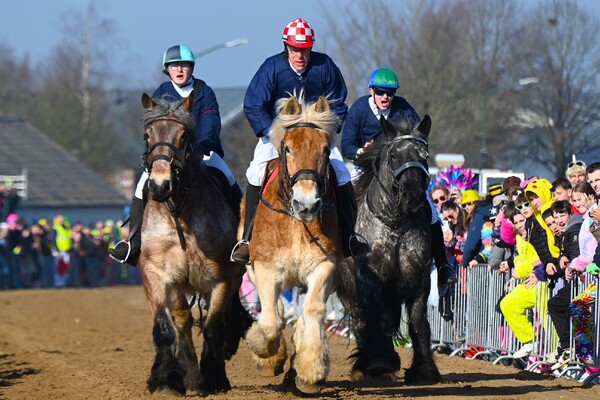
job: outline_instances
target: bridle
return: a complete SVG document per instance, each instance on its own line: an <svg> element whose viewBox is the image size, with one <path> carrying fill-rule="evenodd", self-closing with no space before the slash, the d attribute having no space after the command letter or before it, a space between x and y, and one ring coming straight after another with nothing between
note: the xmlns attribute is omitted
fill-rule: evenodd
<svg viewBox="0 0 600 400"><path fill-rule="evenodd" d="M281 140L280 147L280 154L281 158L280 167L283 173L283 181L284 185L280 183L278 191L278 196L284 204L284 209L277 209L261 196L261 201L269 208L280 213L292 216L292 207L290 201L293 195L293 186L300 180L311 180L315 182L322 198L326 193L327 183L329 176L329 151L325 155L326 172L324 179L315 169L300 169L290 177L287 163L287 159L284 139ZM306 127L321 130L319 126L311 122L298 122L284 127L287 132L296 128Z"/></svg>
<svg viewBox="0 0 600 400"><path fill-rule="evenodd" d="M196 181L198 176L191 182L186 185L181 185L181 176L187 160L193 152L193 148L189 138L189 130L186 125L176 118L168 117L154 119L146 128L156 122L161 121L168 121L177 123L183 126L185 131L183 136L184 140L183 147L180 149L169 142L156 142L152 146L148 146L149 137L148 133L143 134L146 148L142 156L145 170L150 174L155 161L160 160L166 161L172 166L173 170L174 181L173 186L176 196L173 196L173 190L164 203L169 213L174 219L181 247L185 252L186 248L185 241L179 218L185 207L191 191L191 187ZM167 147L175 153L171 156L160 154L150 157L153 151L160 147Z"/></svg>
<svg viewBox="0 0 600 400"><path fill-rule="evenodd" d="M178 178L179 173L183 170L186 160L193 150L189 139L188 130L182 122L175 118L163 117L165 118L159 118L155 120L147 126L159 121L168 121L175 122L185 127L184 141L183 149L179 149L171 143L167 142L155 142L152 146L148 147L149 134L145 133L144 138L146 148L143 154L144 167L148 173L150 173L154 162L158 160L164 160L173 166L176 175ZM149 159L150 154L158 147L169 147L174 153L174 155L170 157L164 154L158 154ZM192 151L188 151L189 147Z"/></svg>
<svg viewBox="0 0 600 400"><path fill-rule="evenodd" d="M410 169L417 169L426 178L421 182L421 186L424 191L428 187L430 180L430 175L428 171L426 161L428 144L427 140L419 136L410 134L406 135L401 135L396 137L387 144L387 163L390 168L390 174L392 178L392 190L397 193L400 189L398 181L403 173ZM419 150L420 156L422 152L426 153L422 155L423 161L409 161L392 170L391 167L391 161L390 148L398 142L404 140L409 140L419 142L425 146L425 150ZM377 165L379 158L373 160L372 168L374 172L374 178L379 184L381 188L392 204L399 206L400 198L392 193L381 180L379 176ZM372 203L370 203L368 193L367 194L366 199L368 207L373 211Z"/></svg>

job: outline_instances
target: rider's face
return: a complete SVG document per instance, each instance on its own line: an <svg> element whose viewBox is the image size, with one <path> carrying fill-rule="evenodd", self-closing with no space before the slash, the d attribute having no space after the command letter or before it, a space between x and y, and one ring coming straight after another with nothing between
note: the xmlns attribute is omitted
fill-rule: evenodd
<svg viewBox="0 0 600 400"><path fill-rule="evenodd" d="M384 110L388 109L391 105L395 94L395 90L381 90L370 87L369 91L374 100L375 103L379 109Z"/></svg>
<svg viewBox="0 0 600 400"><path fill-rule="evenodd" d="M189 62L174 62L167 65L167 70L172 81L176 84L180 86L188 82L191 76L193 69L193 65Z"/></svg>
<svg viewBox="0 0 600 400"><path fill-rule="evenodd" d="M288 53L288 57L291 64L296 71L300 71L306 68L310 60L310 56L311 48L298 48L287 45Z"/></svg>

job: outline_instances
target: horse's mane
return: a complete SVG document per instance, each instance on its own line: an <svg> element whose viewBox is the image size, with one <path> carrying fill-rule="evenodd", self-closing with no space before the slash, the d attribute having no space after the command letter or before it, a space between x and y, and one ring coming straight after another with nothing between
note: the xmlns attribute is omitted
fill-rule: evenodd
<svg viewBox="0 0 600 400"><path fill-rule="evenodd" d="M144 129L148 127L151 124L160 119L168 116L175 119L179 122L184 125L186 129L192 132L195 130L196 121L192 114L187 110L181 106L184 100L178 102L172 103L162 99L153 99L156 104L154 108L147 109L144 111L143 122Z"/></svg>
<svg viewBox="0 0 600 400"><path fill-rule="evenodd" d="M277 101L276 106L276 116L272 124L270 135L270 140L279 151L279 146L286 132L286 127L299 122L311 122L318 126L327 136L330 143L333 143L334 136L336 132L336 126L338 126L340 119L331 109L323 112L316 111L314 106L316 102L307 102L304 98L303 91L298 96L294 93L289 96L296 97L301 107L301 114L282 114L283 107L289 98L282 98Z"/></svg>
<svg viewBox="0 0 600 400"><path fill-rule="evenodd" d="M357 202L361 201L376 173L374 166L378 166L382 157L387 153L391 143L397 140L397 136L410 135L422 136L415 128L414 131L408 122L402 120L391 122L395 135L391 136L380 135L380 138L365 148L363 153L358 155L354 161L355 166L360 167L361 171L356 180L353 182L357 198Z"/></svg>

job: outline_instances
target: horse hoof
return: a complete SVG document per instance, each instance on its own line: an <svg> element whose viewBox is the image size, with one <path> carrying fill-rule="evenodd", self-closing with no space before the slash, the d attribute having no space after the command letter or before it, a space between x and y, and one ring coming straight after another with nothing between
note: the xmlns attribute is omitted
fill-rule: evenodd
<svg viewBox="0 0 600 400"><path fill-rule="evenodd" d="M295 385L297 389L301 392L305 394L315 394L319 393L322 389L321 385L315 384L310 384L303 380L297 376L296 375L295 381Z"/></svg>
<svg viewBox="0 0 600 400"><path fill-rule="evenodd" d="M183 397L185 394L178 391L174 389L168 387L164 387L162 388L158 388L151 393L163 396L179 397Z"/></svg>
<svg viewBox="0 0 600 400"><path fill-rule="evenodd" d="M386 360L378 359L368 365L364 370L365 374L375 376L383 376L387 374L392 374L396 372L396 371L390 362Z"/></svg>
<svg viewBox="0 0 600 400"><path fill-rule="evenodd" d="M350 375L350 379L353 381L361 381L365 379L365 375L362 371L358 370L352 370Z"/></svg>

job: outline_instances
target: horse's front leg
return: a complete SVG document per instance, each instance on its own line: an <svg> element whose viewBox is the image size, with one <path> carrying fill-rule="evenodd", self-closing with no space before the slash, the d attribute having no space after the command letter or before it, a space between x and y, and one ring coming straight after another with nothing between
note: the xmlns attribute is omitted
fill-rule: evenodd
<svg viewBox="0 0 600 400"><path fill-rule="evenodd" d="M385 376L392 377L394 373L400 369L401 364L399 356L394 349L390 332L391 322L388 314L390 297L384 283L382 276L390 263L388 252L394 251L390 249L386 251L376 250L368 257L360 257L356 259L356 280L358 301L360 312L356 321L354 321L357 350L353 356L354 362L352 369L352 379L357 380L363 379L365 375L376 376Z"/></svg>
<svg viewBox="0 0 600 400"><path fill-rule="evenodd" d="M178 336L176 343L176 358L180 367L183 369L184 377L184 383L186 388L194 391L198 390L198 385L200 381L200 371L198 365L198 359L196 355L192 334L193 322L192 312L183 288L178 288L172 291L171 296L171 306L172 320Z"/></svg>
<svg viewBox="0 0 600 400"><path fill-rule="evenodd" d="M431 347L431 333L429 321L427 319L427 300L429 291L427 286L427 290L423 290L414 301L407 301L406 306L410 321L409 326L409 333L411 338L413 350L413 358L411 366L406 372L405 378L405 382L410 385L434 384L443 381L433 358L433 353Z"/></svg>
<svg viewBox="0 0 600 400"><path fill-rule="evenodd" d="M184 372L177 361L175 353L177 334L172 318L171 311L168 306L168 292L169 278L163 269L143 261L142 266L143 286L153 317L153 326L152 335L155 352L155 357L147 383L148 390L152 393L157 392L163 394L185 395L186 390L184 383Z"/></svg>
<svg viewBox="0 0 600 400"><path fill-rule="evenodd" d="M279 299L281 292L281 285L277 280L274 271L268 268L267 263L255 262L253 266L253 280L258 293L261 306L261 314L259 318L251 327L248 331L246 337L248 344L255 356L254 358L258 366L265 371L271 372L277 375L283 372L283 367L287 358L287 353L285 339L282 334L282 331L285 326L285 321L283 317L283 308Z"/></svg>
<svg viewBox="0 0 600 400"><path fill-rule="evenodd" d="M305 393L314 393L320 390L319 383L325 380L329 371L329 355L324 324L326 309L325 304L331 291L333 278L336 264L330 261L324 261L307 276L307 291L304 298L302 314L298 320L293 338L296 351L294 362L294 368L297 374L296 381L296 388Z"/></svg>
<svg viewBox="0 0 600 400"><path fill-rule="evenodd" d="M223 280L213 288L210 297L210 303L203 329L204 345L200 363L203 379L201 388L209 393L224 392L231 390L231 386L226 374L224 345L227 334L226 329L226 312L230 305L233 287Z"/></svg>

